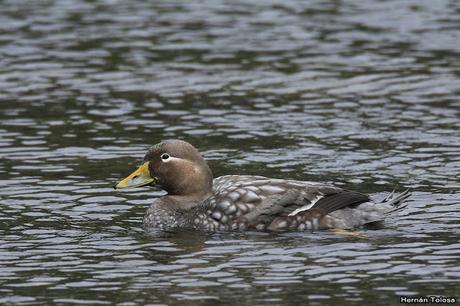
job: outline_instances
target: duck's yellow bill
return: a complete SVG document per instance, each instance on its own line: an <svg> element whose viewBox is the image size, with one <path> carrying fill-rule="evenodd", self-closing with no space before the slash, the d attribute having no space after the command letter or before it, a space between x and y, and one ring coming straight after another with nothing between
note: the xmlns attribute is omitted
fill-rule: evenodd
<svg viewBox="0 0 460 306"><path fill-rule="evenodd" d="M131 187L138 187L147 185L155 182L155 179L150 176L149 167L149 162L145 162L144 164L140 166L137 170L132 173L127 177L114 186L114 189L119 189Z"/></svg>

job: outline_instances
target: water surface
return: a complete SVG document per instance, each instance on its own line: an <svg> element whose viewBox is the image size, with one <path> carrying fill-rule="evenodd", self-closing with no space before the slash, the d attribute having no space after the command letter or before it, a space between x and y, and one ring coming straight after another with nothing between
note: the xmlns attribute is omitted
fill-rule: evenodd
<svg viewBox="0 0 460 306"><path fill-rule="evenodd" d="M399 296L442 295L459 297L460 169L460 43L460 4L456 1L285 1L281 2L213 1L186 2L178 1L3 1L0 14L0 304L106 304L129 305L157 304L180 305L234 304L253 305L281 304L342 305L386 305L399 303ZM160 190L113 191L112 184L139 164L148 146L170 137L188 140L201 150L217 176L228 174L257 174L273 177L330 182L380 198L393 188L414 190L407 209L389 219L384 229L362 231L368 238L349 237L329 232L305 233L201 233L197 232L147 233L140 227L143 214L152 199L163 194Z"/></svg>

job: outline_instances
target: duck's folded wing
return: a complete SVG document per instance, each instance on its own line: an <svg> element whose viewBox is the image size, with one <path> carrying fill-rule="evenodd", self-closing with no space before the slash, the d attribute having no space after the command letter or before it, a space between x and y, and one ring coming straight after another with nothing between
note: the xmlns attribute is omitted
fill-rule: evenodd
<svg viewBox="0 0 460 306"><path fill-rule="evenodd" d="M334 211L348 207L352 207L370 200L367 195L352 191L340 189L336 190L328 190L327 188L325 193L321 187L318 191L320 194L317 201L311 205L306 205L299 208L288 214L291 216L297 215L295 214L311 209L316 209L324 214L328 214Z"/></svg>
<svg viewBox="0 0 460 306"><path fill-rule="evenodd" d="M243 222L249 227L263 224L267 225L274 219L278 217L292 217L313 210L316 214L324 215L339 209L359 204L369 200L367 196L362 194L327 185L310 182L270 179L261 177L239 176L237 181L234 176L220 177L217 185L215 180L215 183L219 191L209 212L212 217L217 221L229 224Z"/></svg>

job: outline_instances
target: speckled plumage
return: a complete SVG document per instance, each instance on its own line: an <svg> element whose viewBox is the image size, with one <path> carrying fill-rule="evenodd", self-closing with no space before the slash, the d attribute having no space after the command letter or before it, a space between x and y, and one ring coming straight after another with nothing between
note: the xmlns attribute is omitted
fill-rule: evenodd
<svg viewBox="0 0 460 306"><path fill-rule="evenodd" d="M266 178L261 176L231 175L223 176L210 180L212 176L210 169L194 147L183 141L169 141L153 146L143 160L148 166L150 176L156 184L168 191L168 195L156 199L146 212L143 223L146 228L168 229L177 227L200 229L210 231L240 230L316 230L334 228L343 228L348 229L383 220L386 214L392 211L410 195L407 191L397 196L392 194L380 203L373 202L367 195L320 183L302 181ZM175 180L180 182L176 187ZM187 186L192 183L197 186ZM166 153L168 158L164 159Z"/></svg>

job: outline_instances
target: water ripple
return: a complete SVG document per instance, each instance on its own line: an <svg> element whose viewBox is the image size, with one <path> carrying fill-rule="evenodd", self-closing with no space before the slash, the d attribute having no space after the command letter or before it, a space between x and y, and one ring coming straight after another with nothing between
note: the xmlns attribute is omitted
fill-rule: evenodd
<svg viewBox="0 0 460 306"><path fill-rule="evenodd" d="M356 305L371 302L377 305L398 304L399 296L458 295L459 263L460 160L459 113L459 4L455 1L398 1L346 3L333 1L233 2L218 1L184 2L180 1L126 2L107 0L88 2L70 0L49 2L7 1L0 7L0 117L0 304L205 304L219 301L225 304L273 304ZM252 233L144 232L140 224L147 205L163 192L143 189L113 193L112 184L139 164L149 145L168 138L184 138L195 144L209 161L215 175L251 174L333 182L340 186L365 192L377 199L385 197L384 191L409 188L414 190L407 207L378 230L363 230L367 238L346 237L333 233Z"/></svg>

